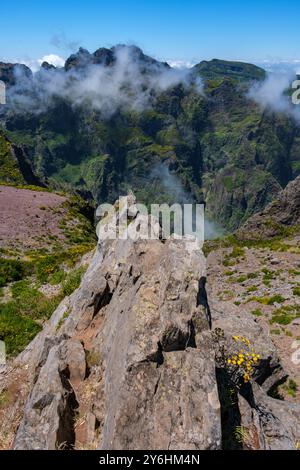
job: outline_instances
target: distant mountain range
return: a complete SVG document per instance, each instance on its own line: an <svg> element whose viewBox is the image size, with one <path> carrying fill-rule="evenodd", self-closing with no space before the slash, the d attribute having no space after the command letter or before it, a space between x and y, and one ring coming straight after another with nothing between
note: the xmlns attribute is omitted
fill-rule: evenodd
<svg viewBox="0 0 300 470"><path fill-rule="evenodd" d="M52 187L74 189L95 202L111 201L132 188L140 202L161 202L187 199L205 203L209 216L230 230L235 229L250 216L265 207L275 195L300 173L300 130L295 120L287 114L261 106L247 95L254 83L263 83L267 73L261 68L251 64L219 60L203 61L186 71L179 71L146 55L137 47L119 45L110 49L100 48L92 54L81 48L67 59L63 70L44 62L36 75L25 65L0 63L0 79L7 84L7 106L0 106L1 151L0 156L0 182L13 183L21 176L7 170L7 166L16 167L16 148L40 183ZM174 177L179 180L174 190Z"/></svg>

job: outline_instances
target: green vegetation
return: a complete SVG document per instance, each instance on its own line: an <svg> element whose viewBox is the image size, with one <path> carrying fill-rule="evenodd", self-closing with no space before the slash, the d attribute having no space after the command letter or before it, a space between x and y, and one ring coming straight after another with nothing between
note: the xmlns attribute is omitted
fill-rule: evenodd
<svg viewBox="0 0 300 470"><path fill-rule="evenodd" d="M242 275L234 279L234 282L241 283L245 282L247 280L247 276L246 275Z"/></svg>
<svg viewBox="0 0 300 470"><path fill-rule="evenodd" d="M26 184L6 183L2 183L2 182L0 183L6 186L10 186L13 187L17 189L24 189L36 192L53 192L52 188L39 186ZM56 191L57 195L58 193L59 195L59 192ZM62 195L64 194L62 193L60 193Z"/></svg>
<svg viewBox="0 0 300 470"><path fill-rule="evenodd" d="M254 65L242 62L228 61L216 59L211 60L213 61L203 61L196 66L196 71L204 78L209 81L210 87L212 81L216 82L215 86L219 86L219 80L224 80L224 77L239 82L246 82L249 80L260 80L264 79L265 75L265 71L262 69Z"/></svg>
<svg viewBox="0 0 300 470"><path fill-rule="evenodd" d="M52 285L57 285L64 281L66 274L64 270L63 269L59 269L51 275L49 279L49 283Z"/></svg>
<svg viewBox="0 0 300 470"><path fill-rule="evenodd" d="M5 342L8 355L14 355L22 351L26 346L42 328L42 322L50 318L52 314L64 297L71 294L79 285L86 268L80 267L65 274L61 287L58 293L51 297L46 297L29 279L16 282L11 286L11 291L12 299L5 303L0 303L0 336ZM44 265L48 268L49 264ZM43 277L43 280L47 279Z"/></svg>
<svg viewBox="0 0 300 470"><path fill-rule="evenodd" d="M262 280L265 286L266 285L268 288L271 284L271 280L277 279L276 278L276 274L275 272L265 268L263 270L262 268L263 278Z"/></svg>
<svg viewBox="0 0 300 470"><path fill-rule="evenodd" d="M59 321L56 327L56 332L58 332L64 323L66 319L67 319L71 312L68 309L63 315L61 319Z"/></svg>
<svg viewBox="0 0 300 470"><path fill-rule="evenodd" d="M254 240L240 239L235 235L228 235L224 237L213 240L205 241L203 249L205 255L208 256L209 253L216 250L224 248L231 248L232 251L237 249L241 250L245 250L245 248L266 249L273 251L297 253L300 252L299 247L287 244L286 240L292 237L299 232L299 226L295 225L296 226L289 227L282 229L282 233L280 235L270 238L261 238ZM231 257L227 255L226 259L229 259Z"/></svg>
<svg viewBox="0 0 300 470"><path fill-rule="evenodd" d="M18 281L29 275L32 271L32 266L27 262L19 260L4 258L0 253L0 287L4 287L6 285L11 282Z"/></svg>
<svg viewBox="0 0 300 470"><path fill-rule="evenodd" d="M9 355L15 355L22 351L41 329L41 326L33 320L29 318L24 318L20 316L16 316L14 308L11 308L11 304L4 306L0 304L0 336L5 341L7 353Z"/></svg>
<svg viewBox="0 0 300 470"><path fill-rule="evenodd" d="M228 270L230 271L226 271L225 270L224 275L229 277L234 275L235 273L235 271L232 271Z"/></svg>
<svg viewBox="0 0 300 470"><path fill-rule="evenodd" d="M74 271L69 274L64 282L63 281L62 287L62 291L64 296L68 296L70 295L79 287L82 277L86 270L86 267L83 266Z"/></svg>
<svg viewBox="0 0 300 470"><path fill-rule="evenodd" d="M258 273L248 273L247 276L248 279L256 279L258 277Z"/></svg>
<svg viewBox="0 0 300 470"><path fill-rule="evenodd" d="M276 303L283 303L286 299L280 295L278 294L275 295L268 297L269 296L261 297L254 296L247 300L247 302L251 302L251 301L260 303L266 305L273 305Z"/></svg>
<svg viewBox="0 0 300 470"><path fill-rule="evenodd" d="M224 258L223 265L227 267L232 266L234 266L239 260L244 258L245 254L244 249L241 247L237 246L233 246L230 253L226 254ZM207 253L207 252L205 253L206 255ZM204 251L205 252L205 248Z"/></svg>
<svg viewBox="0 0 300 470"><path fill-rule="evenodd" d="M18 164L16 160L13 156L11 146L8 140L7 141L2 132L0 132L0 184L12 183L15 184L21 184L25 182L19 168Z"/></svg>
<svg viewBox="0 0 300 470"><path fill-rule="evenodd" d="M9 400L9 398L7 390L3 390L0 394L0 407L1 407L7 404Z"/></svg>
<svg viewBox="0 0 300 470"><path fill-rule="evenodd" d="M259 309L254 309L256 310L252 310L251 312L254 316L259 317L263 316L263 312Z"/></svg>
<svg viewBox="0 0 300 470"><path fill-rule="evenodd" d="M247 293L251 293L257 291L257 286L253 285L254 286L250 286L247 290Z"/></svg>
<svg viewBox="0 0 300 470"><path fill-rule="evenodd" d="M101 365L102 360L101 359L101 355L98 351L94 350L90 350L92 351L87 351L86 358L87 364L90 369L95 366L97 366Z"/></svg>
<svg viewBox="0 0 300 470"><path fill-rule="evenodd" d="M294 319L299 318L300 318L300 305L287 305L281 307L273 312L272 318L270 321L271 324L278 323L276 324L286 325L290 324Z"/></svg>
<svg viewBox="0 0 300 470"><path fill-rule="evenodd" d="M250 435L249 431L246 427L242 426L236 426L234 433L236 441L242 443L248 443L246 442L250 440Z"/></svg>
<svg viewBox="0 0 300 470"><path fill-rule="evenodd" d="M287 387L287 393L294 398L296 397L296 394L298 390L298 386L296 382L292 379L291 378L288 382Z"/></svg>
<svg viewBox="0 0 300 470"><path fill-rule="evenodd" d="M229 290L225 290L219 293L219 300L226 301L233 299L235 295L233 291Z"/></svg>
<svg viewBox="0 0 300 470"><path fill-rule="evenodd" d="M294 288L293 291L293 295L298 296L300 296L300 286L298 286Z"/></svg>

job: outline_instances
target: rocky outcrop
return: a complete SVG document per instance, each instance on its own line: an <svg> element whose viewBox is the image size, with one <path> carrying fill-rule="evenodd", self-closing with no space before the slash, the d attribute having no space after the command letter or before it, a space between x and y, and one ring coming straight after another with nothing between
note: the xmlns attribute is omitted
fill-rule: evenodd
<svg viewBox="0 0 300 470"><path fill-rule="evenodd" d="M131 57L131 60L135 62L139 66L149 66L162 67L166 69L171 68L166 62L160 62L144 54L141 49L135 46L129 46L121 44L108 49L106 48L99 48L93 53L91 53L87 50L80 47L77 53L71 55L66 61L65 66L65 70L78 69L82 69L87 66L94 65L110 66L116 63L118 53L123 52Z"/></svg>
<svg viewBox="0 0 300 470"><path fill-rule="evenodd" d="M118 206L121 215L128 211L131 221L130 225L123 227L122 235L130 232L131 237L100 241L79 289L61 303L44 329L16 360L15 367L27 372L29 391L22 419L13 444L14 449L96 448L105 449L187 449L191 450L227 448L224 441L232 439L237 428L256 429L256 434L244 448L294 448L299 436L299 406L282 403L268 397L267 393L279 379L277 372L283 373L274 345L252 318L220 310L206 294L204 279L206 275L205 259L198 242L191 237L164 240L158 223L150 216L140 215L131 196L121 200ZM245 332L254 341L262 359L249 393L238 394L234 402L226 400L226 371L220 371L215 360L218 345L214 343L210 328L209 311L212 315L212 328L222 328L229 348L232 335ZM158 239L147 240L143 238L150 227ZM112 230L110 213L103 221L106 230Z"/></svg>
<svg viewBox="0 0 300 470"><path fill-rule="evenodd" d="M224 332L224 343L227 351L234 350L233 336L246 337L259 353L262 359L256 368L252 382L243 386L237 394L228 393L232 386L225 371L217 368L217 379L221 408L222 430L222 446L226 449L263 450L295 450L300 434L300 405L289 403L273 398L274 392L279 384L284 383L287 378L287 374L282 366L275 346L267 330L257 323L250 314L227 302L212 301L210 305L213 315L213 323L215 331L219 329ZM218 355L219 343L215 349Z"/></svg>
<svg viewBox="0 0 300 470"><path fill-rule="evenodd" d="M30 69L25 65L21 64L16 64L6 63L0 62L0 80L4 82L7 86L11 86L15 85L17 77L21 77L28 78L32 77L32 73Z"/></svg>
<svg viewBox="0 0 300 470"><path fill-rule="evenodd" d="M81 343L70 340L62 340L61 342L50 349L45 363L40 369L37 380L34 386L24 412L24 419L19 429L15 445L15 449L55 449L56 445L68 448L75 444L75 437L74 424L75 412L78 405L72 385L73 380L83 380L85 377L85 355L83 347Z"/></svg>
<svg viewBox="0 0 300 470"><path fill-rule="evenodd" d="M209 326L203 306L197 304L198 280L205 275L205 259L195 239L184 240L119 240L100 243L79 290L61 304L48 325L18 359L21 363L25 363L36 380L25 407L24 417L16 436L14 448L52 449L56 447L69 447L75 444L74 429L70 429L70 422L79 408L79 390L85 387L85 383L96 384L95 395L88 398L88 415L98 430L97 446L106 449L219 449L221 444L220 410L217 389L213 349L209 336ZM143 225L145 231L149 223L158 235L161 229L156 222L131 210L136 227Z"/></svg>
<svg viewBox="0 0 300 470"><path fill-rule="evenodd" d="M274 201L267 205L265 209L252 217L236 232L238 239L263 239L273 237L284 234L285 229L300 223L300 175L297 178L289 183L284 190L279 193Z"/></svg>
<svg viewBox="0 0 300 470"><path fill-rule="evenodd" d="M243 434L244 448L251 450L265 449L268 450L294 450L297 446L300 429L299 427L300 421L300 406L297 404L286 403L272 398L264 394L255 383L252 391L252 400L246 399L241 395L239 396L240 428Z"/></svg>

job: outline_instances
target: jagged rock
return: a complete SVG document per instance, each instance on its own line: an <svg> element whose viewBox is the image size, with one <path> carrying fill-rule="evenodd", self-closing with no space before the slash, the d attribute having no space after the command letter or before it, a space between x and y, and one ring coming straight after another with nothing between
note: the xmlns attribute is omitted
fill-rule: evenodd
<svg viewBox="0 0 300 470"><path fill-rule="evenodd" d="M267 205L265 209L251 217L236 233L237 237L242 240L245 239L260 239L260 240L280 235L284 233L284 229L300 223L300 175L297 178L289 183L286 188L279 193L274 201Z"/></svg>
<svg viewBox="0 0 300 470"><path fill-rule="evenodd" d="M51 64L46 61L44 61L43 63L42 61L41 67L42 69L49 70L54 70L57 68L52 64Z"/></svg>
<svg viewBox="0 0 300 470"><path fill-rule="evenodd" d="M69 366L75 358L68 355L73 349L68 350L68 343L64 340L60 345L52 347L49 352L46 363L42 367L25 408L23 420L17 434L14 446L15 449L28 449L39 450L44 449L67 448L71 446L75 443L74 422L75 411L78 406L73 388L70 379L70 370Z"/></svg>
<svg viewBox="0 0 300 470"><path fill-rule="evenodd" d="M300 431L300 405L288 403L268 397L258 385L254 384L251 395L251 399L247 401L244 397L239 396L240 423L243 435L244 447L251 450L261 449L272 450L295 450Z"/></svg>
<svg viewBox="0 0 300 470"><path fill-rule="evenodd" d="M120 44L109 49L105 48L99 48L92 54L84 48L80 47L77 53L71 55L66 61L65 66L65 70L78 69L82 69L89 65L97 65L110 66L115 64L117 55L121 51L123 51L130 56L132 61L133 61L145 71L145 67L160 67L166 69L170 69L170 67L167 63L158 61L144 54L141 49L135 46L131 46Z"/></svg>
<svg viewBox="0 0 300 470"><path fill-rule="evenodd" d="M0 80L4 82L7 86L12 86L16 83L16 79L21 76L25 78L30 78L32 77L32 73L30 69L30 68L25 65L21 64L16 64L6 63L0 62Z"/></svg>
<svg viewBox="0 0 300 470"><path fill-rule="evenodd" d="M61 371L67 371L64 376L71 387L85 379L85 363L81 343L97 358L97 399L90 399L90 410L102 424L98 444L103 448L162 448L211 449L220 447L221 431L213 352L210 342L204 340L209 328L203 307L197 305L199 279L205 275L205 260L197 241L188 236L185 240L138 240L137 233L143 236L149 227L159 236L160 228L155 220L139 214L132 206L129 211L140 231L135 233L136 238L101 242L78 291L60 305L45 329L18 359L39 376L27 403L23 420L15 440L15 448L52 448L62 445L62 436L68 434L65 445L70 448L74 443L74 435L69 428L61 430L62 423L61 416L71 416L75 401L63 399L64 395L75 397L61 380ZM46 404L41 418L35 408L37 402ZM51 406L44 398L50 394L56 397ZM129 209L120 203L120 216ZM87 435L91 435L91 419ZM128 200L133 205L132 195ZM34 428L38 437L34 439Z"/></svg>
<svg viewBox="0 0 300 470"><path fill-rule="evenodd" d="M91 54L85 49L81 47L80 47L77 53L72 55L66 60L65 65L65 70L69 70L73 68L82 68L91 63Z"/></svg>
<svg viewBox="0 0 300 470"><path fill-rule="evenodd" d="M233 387L225 371L218 369L217 378L223 426L222 439L222 447L229 449L273 450L284 449L295 450L300 434L300 406L272 398L277 386L285 381L288 375L282 366L277 350L268 332L267 328L258 323L251 314L244 310L242 306L236 306L231 303L219 301L211 298L211 293L209 288L208 295L214 329L224 332L222 339L226 351L233 353L236 349L235 336L246 337L257 354L260 354L261 359L255 370L252 383L241 387L241 392L231 395L227 392ZM216 353L218 353L220 345L215 343Z"/></svg>
<svg viewBox="0 0 300 470"><path fill-rule="evenodd" d="M252 316L239 307L226 303L221 305L211 299L210 303L212 312L213 325L215 329L219 328L225 332L226 350L234 350L235 343L232 338L234 336L246 336L255 348L256 353L260 353L261 359L259 366L256 370L255 379L262 387L266 392L270 393L287 375L281 365L279 357L275 346L266 330L254 320Z"/></svg>
<svg viewBox="0 0 300 470"><path fill-rule="evenodd" d="M191 449L220 449L221 439L219 413L220 408L215 380L215 370L213 356L207 357L208 350L190 349L183 351L175 351L165 354L163 364L157 368L155 363L143 362L132 367L128 370L114 414L107 423L101 445L102 449L166 449L170 450ZM200 426L198 420L202 421L205 425Z"/></svg>

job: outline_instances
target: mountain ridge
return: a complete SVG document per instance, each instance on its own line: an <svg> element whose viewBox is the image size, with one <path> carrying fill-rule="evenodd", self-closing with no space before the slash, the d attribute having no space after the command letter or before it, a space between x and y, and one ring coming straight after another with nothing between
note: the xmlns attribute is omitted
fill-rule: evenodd
<svg viewBox="0 0 300 470"><path fill-rule="evenodd" d="M163 202L174 200L174 194L169 192L168 178L159 178L157 170L161 164L165 167L163 173L175 177L190 200L205 202L208 215L229 230L234 230L249 217L266 206L283 187L300 173L299 127L289 116L260 107L246 95L253 81L263 80L266 72L251 64L218 60L203 61L183 76L166 64L146 56L139 48L120 45L110 49L100 48L92 54L82 49L66 61L68 70L43 67L34 81L37 87L35 100L45 96L40 103L47 106L39 111L39 101L33 101L32 108L16 112L8 107L0 107L0 123L3 131L14 143L22 148L38 179L48 184L78 191L91 197L97 202L112 201L132 189L140 200L147 203L161 193ZM110 96L98 95L99 110L90 104L101 88L89 91L87 100L79 93L79 103L64 95L43 95L48 89L43 81L65 73L76 73L79 88L81 69L86 76L89 61L92 66L113 74L117 67L121 67L121 83L115 83ZM130 93L126 92L127 73L134 83L135 66L139 72L139 82ZM161 73L163 84L172 73L171 85L163 89L154 89ZM21 78L19 87L12 86L13 94L23 103ZM125 66L116 59L119 50L126 55ZM31 86L32 74L26 73L26 86ZM134 103L138 108L131 108L132 91L136 95ZM145 88L143 79L150 80L151 89ZM197 81L202 72L204 81L199 85ZM105 75L107 85L115 82ZM101 107L104 99L106 115ZM68 91L68 82L62 93ZM33 93L30 87L26 95Z"/></svg>

